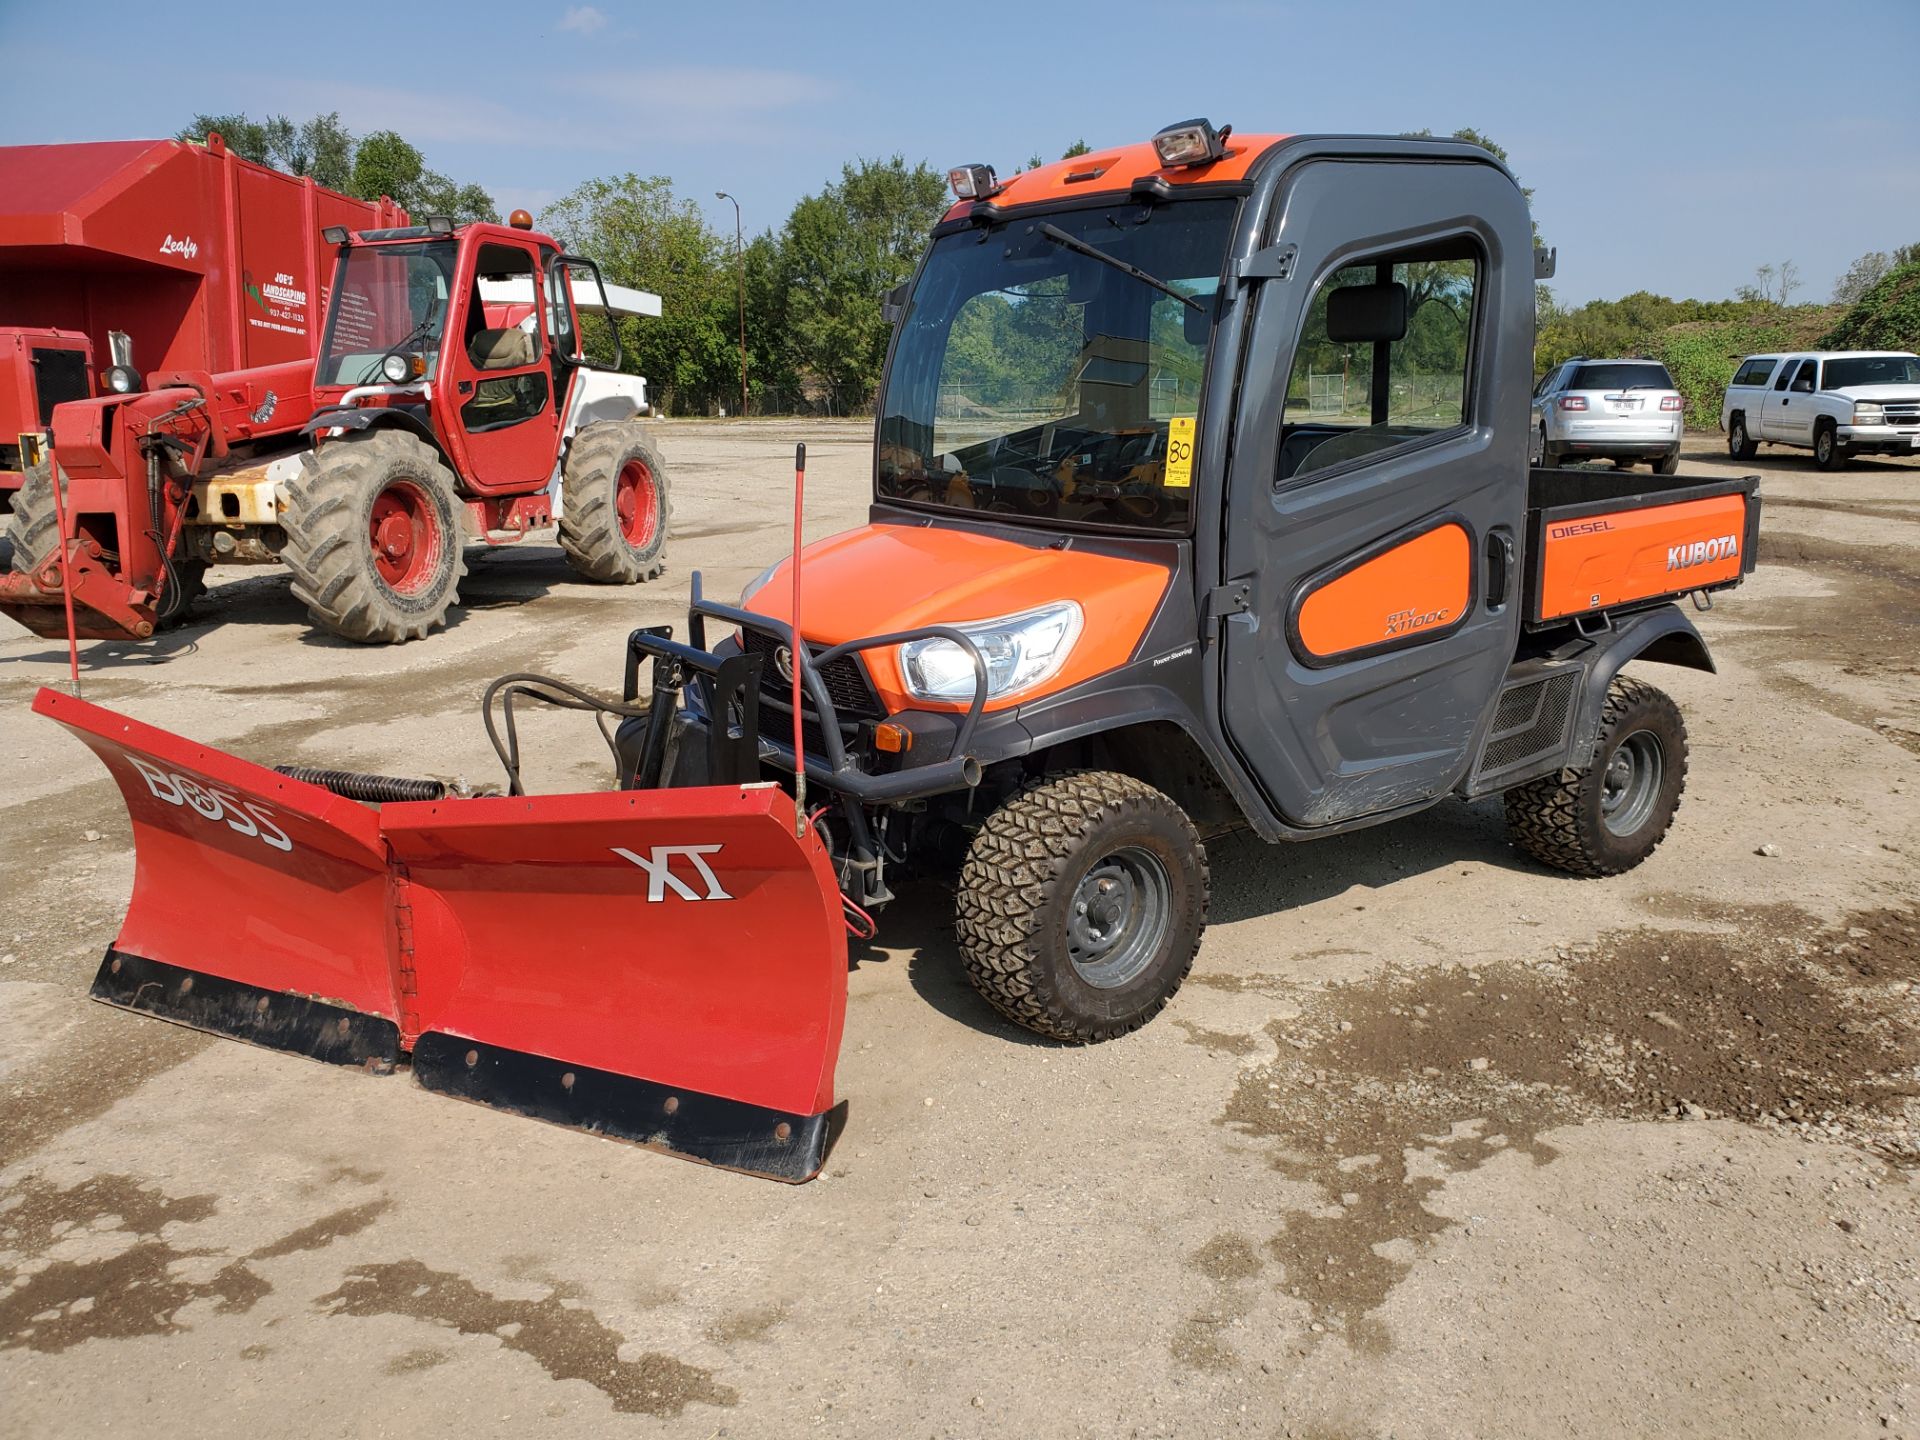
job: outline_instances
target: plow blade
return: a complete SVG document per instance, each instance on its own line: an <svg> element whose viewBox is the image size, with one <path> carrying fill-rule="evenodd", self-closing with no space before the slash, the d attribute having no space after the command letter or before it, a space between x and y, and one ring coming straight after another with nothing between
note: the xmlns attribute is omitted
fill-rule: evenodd
<svg viewBox="0 0 1920 1440"><path fill-rule="evenodd" d="M737 1170L798 1182L818 1173L832 1135L833 1074L844 1023L847 959L840 899L826 847L813 831L796 838L791 797L765 785L391 803L377 809L45 689L34 708L69 728L108 766L126 801L136 842L136 878L127 917L94 985L97 999L260 1044L380 1070L405 1057L427 1089Z"/></svg>

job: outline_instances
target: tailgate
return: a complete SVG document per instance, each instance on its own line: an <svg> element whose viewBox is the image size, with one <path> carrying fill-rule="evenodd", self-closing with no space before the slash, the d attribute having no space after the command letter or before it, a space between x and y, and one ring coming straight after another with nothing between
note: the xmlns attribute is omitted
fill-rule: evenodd
<svg viewBox="0 0 1920 1440"><path fill-rule="evenodd" d="M1578 616L1663 602L1691 592L1728 588L1739 583L1754 567L1761 504L1755 475L1713 482L1685 476L1665 485L1658 478L1544 471L1534 473L1530 490L1526 619L1529 627L1548 627Z"/></svg>

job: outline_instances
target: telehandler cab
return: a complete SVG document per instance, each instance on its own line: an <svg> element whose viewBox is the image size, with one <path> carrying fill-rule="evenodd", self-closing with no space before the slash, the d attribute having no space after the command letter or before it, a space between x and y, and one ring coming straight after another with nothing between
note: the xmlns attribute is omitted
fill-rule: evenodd
<svg viewBox="0 0 1920 1440"><path fill-rule="evenodd" d="M1491 154L1446 140L1234 135L1200 121L1001 181L984 165L954 171L957 199L902 294L879 400L870 523L796 552L726 605L693 590L687 639L657 627L631 633L620 703L524 675L496 681L486 712L510 780L505 798L418 798L433 782L274 774L45 691L37 704L100 753L127 795L142 859L129 919L95 983L100 998L284 1048L387 1065L409 1050L421 1081L451 1093L789 1181L815 1174L824 1156L846 992L845 930L865 936L903 869L957 875L958 940L967 973L990 1004L1022 1025L1064 1042L1106 1041L1155 1016L1189 973L1207 916L1206 835L1243 825L1269 840L1307 840L1405 816L1449 796L1502 795L1517 845L1574 875L1612 875L1642 862L1669 829L1687 769L1686 730L1671 699L1621 670L1631 660L1712 669L1705 645L1674 599L1737 585L1754 563L1757 483L1527 469L1535 259L1522 192ZM510 711L516 694L618 714L618 789L591 795L524 797ZM248 908L185 909L214 869Z"/></svg>
<svg viewBox="0 0 1920 1440"><path fill-rule="evenodd" d="M618 324L610 324L611 363L583 354L580 314L658 313L657 297L604 284L592 262L564 254L519 211L509 225L428 223L356 232L334 225L321 233L339 254L311 385L312 416L297 435L251 444L253 429L274 413L285 369L152 374L145 390L69 402L54 409L52 455L29 469L10 518L14 574L0 576L0 610L42 636L66 635L69 604L78 636L141 639L185 614L212 564L284 564L315 625L347 639L378 644L423 638L456 605L467 543L510 544L551 525L575 572L595 582L635 583L660 573L670 511L665 468L644 427L645 381L620 372Z"/></svg>

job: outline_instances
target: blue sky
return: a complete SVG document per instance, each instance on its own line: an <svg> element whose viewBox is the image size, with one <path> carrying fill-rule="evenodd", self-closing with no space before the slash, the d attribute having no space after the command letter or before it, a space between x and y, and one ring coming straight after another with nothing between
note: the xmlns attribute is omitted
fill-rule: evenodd
<svg viewBox="0 0 1920 1440"><path fill-rule="evenodd" d="M196 111L307 114L336 109L352 130L399 129L443 172L488 186L504 208L539 205L592 176L627 171L668 175L722 226L734 218L714 189L739 195L749 234L780 224L794 200L833 178L846 158L898 153L939 167L979 159L1011 171L1035 151L1051 159L1078 137L1104 147L1196 114L1246 130L1380 132L1473 125L1506 145L1561 262L1556 292L1571 301L1640 289L1722 298L1763 263L1794 259L1804 281L1796 299L1822 299L1855 255L1920 239L1920 0L1561 3L1287 3L865 4L433 3L313 5L104 3L86 7L0 0L0 49L19 84L0 87L0 140L15 144L171 134Z"/></svg>

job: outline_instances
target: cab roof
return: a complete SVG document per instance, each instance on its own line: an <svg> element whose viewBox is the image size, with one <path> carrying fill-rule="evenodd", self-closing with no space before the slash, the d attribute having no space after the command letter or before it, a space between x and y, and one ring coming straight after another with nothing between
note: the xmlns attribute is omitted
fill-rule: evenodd
<svg viewBox="0 0 1920 1440"><path fill-rule="evenodd" d="M1245 180L1254 165L1265 153L1289 137L1283 134L1241 134L1233 131L1225 138L1225 156L1209 164L1173 167L1163 167L1151 140L1094 151L1005 177L996 193L984 200L958 201L945 213L944 222L968 216L977 204L988 203L1001 209L1049 201L1067 201L1090 195L1129 191L1138 178L1158 177L1174 188Z"/></svg>

